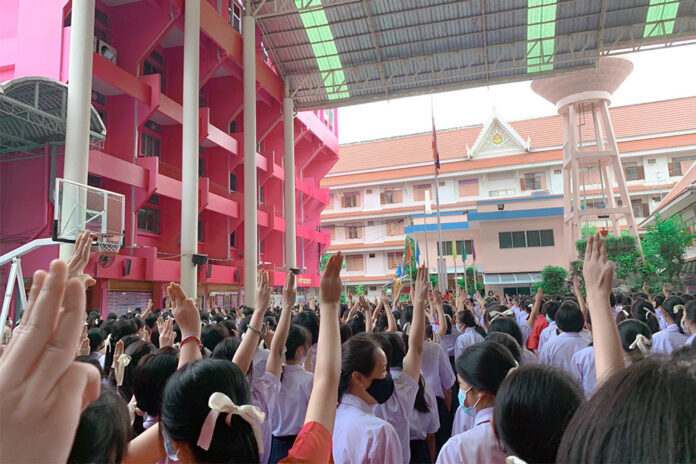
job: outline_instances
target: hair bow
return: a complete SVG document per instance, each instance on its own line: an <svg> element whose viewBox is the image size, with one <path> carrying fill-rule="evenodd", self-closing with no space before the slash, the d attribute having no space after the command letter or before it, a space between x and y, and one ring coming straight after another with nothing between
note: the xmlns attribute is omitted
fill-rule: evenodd
<svg viewBox="0 0 696 464"><path fill-rule="evenodd" d="M493 311L490 313L491 317L490 322L494 322L497 318L502 317L509 317L514 316L514 312L511 308L501 312L497 311Z"/></svg>
<svg viewBox="0 0 696 464"><path fill-rule="evenodd" d="M231 416L238 415L251 426L259 449L259 454L263 454L264 450L263 440L261 426L265 419L265 414L258 407L251 405L236 406L227 395L219 392L215 392L210 396L208 405L211 409L206 418L202 427L197 444L199 447L207 451L210 446L219 414L223 413L227 414L225 421L228 426L231 424Z"/></svg>
<svg viewBox="0 0 696 464"><path fill-rule="evenodd" d="M643 354L647 353L648 349L646 346L652 346L652 341L644 335L639 333L636 337L632 344L629 346L629 350L633 350L637 347Z"/></svg>
<svg viewBox="0 0 696 464"><path fill-rule="evenodd" d="M511 368L509 370L506 375L506 377L510 375L520 367L520 364L516 361L515 360L515 365Z"/></svg>
<svg viewBox="0 0 696 464"><path fill-rule="evenodd" d="M527 464L527 462L516 456L508 456L505 461L506 464Z"/></svg>
<svg viewBox="0 0 696 464"><path fill-rule="evenodd" d="M676 305L674 305L672 309L673 314L678 314L678 313L681 309L682 311L684 310L684 306L680 304Z"/></svg>
<svg viewBox="0 0 696 464"><path fill-rule="evenodd" d="M131 362L131 357L126 354L121 354L117 360L115 360L113 367L114 368L117 386L122 386L124 377L125 369Z"/></svg>

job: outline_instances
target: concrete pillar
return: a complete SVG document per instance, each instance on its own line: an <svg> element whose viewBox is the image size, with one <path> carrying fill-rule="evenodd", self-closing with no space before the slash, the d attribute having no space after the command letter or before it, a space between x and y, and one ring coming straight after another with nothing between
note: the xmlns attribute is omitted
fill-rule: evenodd
<svg viewBox="0 0 696 464"><path fill-rule="evenodd" d="M63 178L83 184L87 184L88 172L92 77L95 0L82 0L72 3L68 92L64 168ZM60 258L66 260L71 256L74 244L60 244ZM64 198L64 204L71 204L70 199ZM74 217L70 220L77 221L78 217Z"/></svg>
<svg viewBox="0 0 696 464"><path fill-rule="evenodd" d="M197 295L197 267L193 264L192 257L198 250L198 174L199 140L199 78L200 32L200 0L186 0L185 5L184 28L183 100L182 161L181 261L181 284L183 289L188 297L195 299Z"/></svg>
<svg viewBox="0 0 696 464"><path fill-rule="evenodd" d="M243 117L244 165L244 297L246 305L251 306L255 305L256 287L256 273L258 265L257 197L256 133L256 91L255 66L256 60L255 19L251 14L252 7L248 6L245 10L242 27L243 37L243 103L244 113Z"/></svg>
<svg viewBox="0 0 696 464"><path fill-rule="evenodd" d="M284 197L285 219L285 256L286 265L290 268L297 268L296 234L296 213L295 190L295 167L294 144L294 103L292 99L289 95L289 88L286 84L284 104Z"/></svg>

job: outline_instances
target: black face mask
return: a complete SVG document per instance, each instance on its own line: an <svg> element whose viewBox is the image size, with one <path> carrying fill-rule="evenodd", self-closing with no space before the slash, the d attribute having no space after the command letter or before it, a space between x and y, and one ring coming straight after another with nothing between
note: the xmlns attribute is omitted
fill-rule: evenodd
<svg viewBox="0 0 696 464"><path fill-rule="evenodd" d="M384 379L373 379L370 387L366 390L379 404L383 404L390 398L393 393L394 389L394 385L393 378L389 372Z"/></svg>

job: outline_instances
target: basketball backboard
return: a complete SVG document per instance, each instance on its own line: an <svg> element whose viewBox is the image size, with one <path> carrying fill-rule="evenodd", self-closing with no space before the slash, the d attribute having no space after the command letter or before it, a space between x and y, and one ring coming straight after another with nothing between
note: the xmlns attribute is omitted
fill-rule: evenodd
<svg viewBox="0 0 696 464"><path fill-rule="evenodd" d="M88 230L95 236L93 251L105 253L117 253L123 243L125 210L125 195L58 178L55 187L55 209L53 229L53 240L68 243L74 243L79 234Z"/></svg>

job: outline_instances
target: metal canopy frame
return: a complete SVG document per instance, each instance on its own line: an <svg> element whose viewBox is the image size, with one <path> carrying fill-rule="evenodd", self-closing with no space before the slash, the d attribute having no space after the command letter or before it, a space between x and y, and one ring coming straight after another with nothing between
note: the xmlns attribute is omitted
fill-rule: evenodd
<svg viewBox="0 0 696 464"><path fill-rule="evenodd" d="M17 159L19 157L36 156L36 150L42 150L46 143L64 143L66 127L67 101L68 86L62 82L42 77L26 77L13 80L0 84L0 161ZM106 133L106 129L96 109L92 106L90 125L90 145L96 148L102 148Z"/></svg>
<svg viewBox="0 0 696 464"><path fill-rule="evenodd" d="M676 16L649 20L648 12L658 0L431 0L424 2L413 0L250 0L247 5L262 31L264 44L272 58L273 64L287 84L298 109L335 107L399 97L539 78L596 66L600 56L623 54L649 48L696 43L696 3L692 0L664 0L656 4L667 8L677 6ZM531 10L553 6L555 19L532 23L540 26L553 24L554 35L528 39L528 16ZM319 11L327 21L308 25L303 19ZM531 56L540 65L537 72L530 72Z"/></svg>

